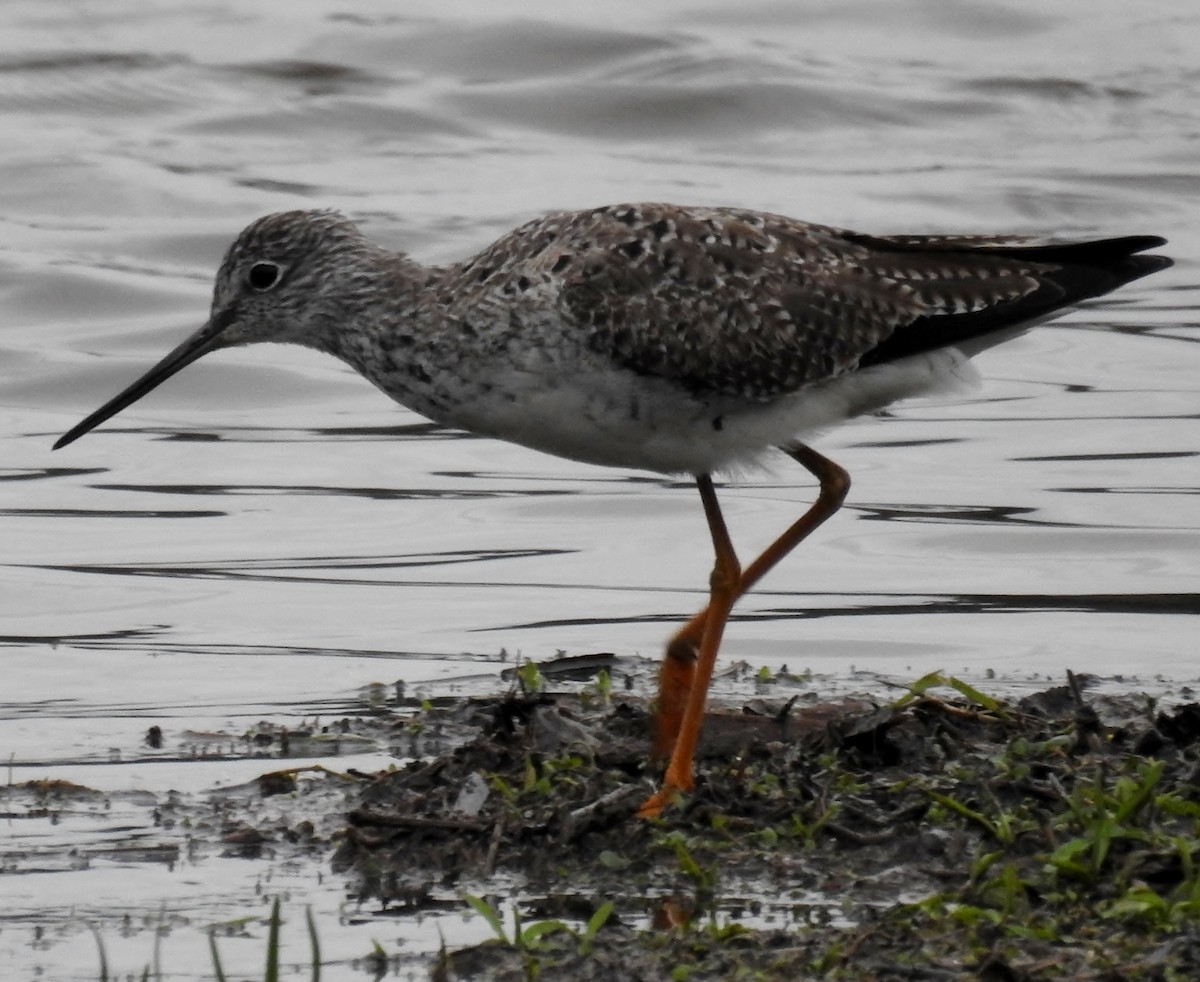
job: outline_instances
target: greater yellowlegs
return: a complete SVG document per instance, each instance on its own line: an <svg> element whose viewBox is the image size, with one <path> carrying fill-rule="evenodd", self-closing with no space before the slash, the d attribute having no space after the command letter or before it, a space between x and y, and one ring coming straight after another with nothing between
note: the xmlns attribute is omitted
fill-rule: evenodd
<svg viewBox="0 0 1200 982"><path fill-rule="evenodd" d="M229 249L217 275L209 320L147 373L56 441L62 448L209 351L256 342L291 342L339 357L398 402L438 422L584 462L695 476L716 553L708 603L669 642L660 677L656 752L670 757L662 787L639 812L654 816L680 792L693 788L693 757L718 648L733 602L840 506L850 485L847 472L800 441L827 426L971 376L968 357L1074 305L1171 265L1167 257L1137 255L1165 241L1152 235L1061 243L988 236L928 235L871 236L745 209L627 204L547 215L510 232L466 262L435 268L370 243L350 221L330 211L295 211L265 216L247 227ZM742 570L724 524L710 475L754 462L773 448L782 449L817 478L820 492L812 507L759 557Z"/></svg>

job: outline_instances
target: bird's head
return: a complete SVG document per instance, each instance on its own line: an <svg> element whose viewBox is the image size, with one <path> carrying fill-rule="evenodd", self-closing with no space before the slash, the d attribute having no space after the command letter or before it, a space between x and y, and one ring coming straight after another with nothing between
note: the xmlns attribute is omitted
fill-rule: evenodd
<svg viewBox="0 0 1200 982"><path fill-rule="evenodd" d="M62 436L53 446L56 450L90 431L208 352L223 348L259 342L291 342L320 347L320 335L331 328L341 302L359 286L369 289L370 257L378 252L345 217L331 211L293 211L264 216L247 227L230 246L217 274L209 320L137 380Z"/></svg>

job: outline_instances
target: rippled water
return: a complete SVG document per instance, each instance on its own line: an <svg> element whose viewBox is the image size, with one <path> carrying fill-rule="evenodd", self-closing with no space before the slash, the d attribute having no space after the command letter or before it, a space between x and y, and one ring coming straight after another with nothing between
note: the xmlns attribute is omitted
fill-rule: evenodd
<svg viewBox="0 0 1200 982"><path fill-rule="evenodd" d="M1197 235L1200 17L1192 1L1090 4L1081 19L1039 2L517 3L82 3L9 2L0 9L0 650L0 749L14 782L57 777L132 798L131 813L64 824L12 817L0 839L0 975L95 978L91 936L64 918L73 907L100 924L130 972L149 960L147 935L113 926L164 907L193 927L252 911L263 868L216 858L168 867L105 856L62 869L63 845L114 839L146 818L169 788L196 791L258 774L261 761L183 762L188 734L362 711L368 682L427 682L493 671L501 649L539 659L559 651L655 655L671 624L701 605L710 555L697 498L685 482L589 467L438 429L392 404L336 362L298 350L268 347L215 354L81 442L51 454L52 439L123 386L206 316L210 278L228 241L250 218L273 210L327 205L366 221L371 236L431 262L461 257L542 210L636 199L747 205L865 230L1166 234L1178 266L978 359L986 384L974 397L909 405L831 434L818 445L855 475L849 506L740 607L724 656L842 676L861 668L907 680L937 667L968 676L1057 677L1066 669L1130 676L1168 690L1196 678L1198 479ZM722 490L735 538L746 556L788 524L813 494L808 475L785 465ZM164 942L164 968L180 979L203 971L202 933L179 929ZM330 913L342 894L315 869L275 870L276 881ZM347 920L332 949L358 954L401 929ZM151 723L165 730L166 762L140 742ZM456 920L449 937L479 937ZM339 764L383 765L374 755Z"/></svg>

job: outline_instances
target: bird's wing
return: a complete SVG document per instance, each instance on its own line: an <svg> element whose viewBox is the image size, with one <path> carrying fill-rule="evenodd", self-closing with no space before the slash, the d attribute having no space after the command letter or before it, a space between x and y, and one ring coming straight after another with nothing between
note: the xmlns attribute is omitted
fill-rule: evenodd
<svg viewBox="0 0 1200 982"><path fill-rule="evenodd" d="M1007 303L1039 290L1035 264L996 255L963 257L968 245L960 238L930 241L925 250L912 248L916 237L906 237L898 252L886 249L886 240L855 241L852 233L762 213L724 209L686 209L662 205L631 205L595 210L582 231L576 215L571 248L560 237L552 251L563 319L585 332L591 349L638 373L672 379L701 395L718 394L765 401L851 369L901 327ZM1001 245L996 239L983 239L971 245Z"/></svg>

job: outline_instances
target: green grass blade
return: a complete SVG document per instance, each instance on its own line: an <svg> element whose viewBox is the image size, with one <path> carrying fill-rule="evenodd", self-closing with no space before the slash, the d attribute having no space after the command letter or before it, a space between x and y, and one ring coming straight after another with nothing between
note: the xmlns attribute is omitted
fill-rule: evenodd
<svg viewBox="0 0 1200 982"><path fill-rule="evenodd" d="M951 797L929 789L922 789L926 795L939 804L981 827L1002 844L1007 844L1012 837L984 815Z"/></svg>
<svg viewBox="0 0 1200 982"><path fill-rule="evenodd" d="M580 942L580 950L582 954L589 954L594 943L595 936L612 915L614 908L613 901L605 901L593 914L587 923Z"/></svg>
<svg viewBox="0 0 1200 982"><path fill-rule="evenodd" d="M484 899L471 894L465 894L464 899L489 925L498 939L505 944L511 944L497 911Z"/></svg>
<svg viewBox="0 0 1200 982"><path fill-rule="evenodd" d="M1138 813L1151 799L1163 775L1166 764L1165 760L1157 759L1146 770L1145 775L1132 794L1121 803L1114 816L1116 824L1123 824Z"/></svg>
<svg viewBox="0 0 1200 982"><path fill-rule="evenodd" d="M1004 713L999 701L975 688L969 684L952 676L945 679L946 684L974 703L992 712Z"/></svg>
<svg viewBox="0 0 1200 982"><path fill-rule="evenodd" d="M539 947L540 941L546 935L571 930L566 923L557 919L549 919L542 921L537 921L522 930L520 936L520 947L524 950L533 950Z"/></svg>
<svg viewBox="0 0 1200 982"><path fill-rule="evenodd" d="M155 926L153 949L153 977L156 982L162 982L161 949L168 919L165 903L160 910L159 921Z"/></svg>
<svg viewBox="0 0 1200 982"><path fill-rule="evenodd" d="M306 923L309 935L311 949L312 969L312 982L320 982L321 970L321 955L319 939L317 933L315 921L310 904L306 909Z"/></svg>
<svg viewBox="0 0 1200 982"><path fill-rule="evenodd" d="M208 933L210 953L214 972L215 982L227 982L220 959L216 938L216 934L215 930L210 929Z"/></svg>
<svg viewBox="0 0 1200 982"><path fill-rule="evenodd" d="M273 902L269 922L264 982L279 982L280 927L281 925L280 900L277 895Z"/></svg>
<svg viewBox="0 0 1200 982"><path fill-rule="evenodd" d="M108 982L109 976L108 963L106 949L101 935L98 929L90 921L80 918L79 920L87 927L92 934L97 946L100 965L100 973L99 978L100 982Z"/></svg>
<svg viewBox="0 0 1200 982"><path fill-rule="evenodd" d="M905 686L908 691L891 705L896 708L901 708L923 695L930 689L943 684L945 680L941 672L936 670Z"/></svg>

